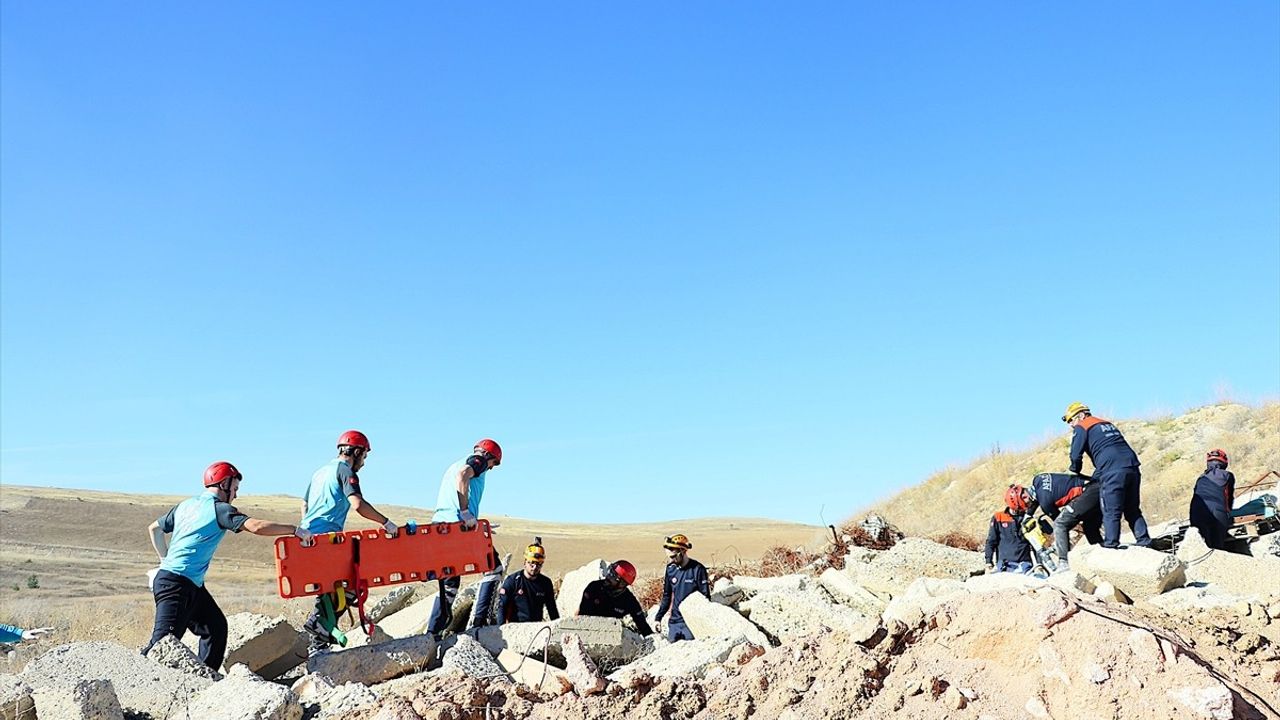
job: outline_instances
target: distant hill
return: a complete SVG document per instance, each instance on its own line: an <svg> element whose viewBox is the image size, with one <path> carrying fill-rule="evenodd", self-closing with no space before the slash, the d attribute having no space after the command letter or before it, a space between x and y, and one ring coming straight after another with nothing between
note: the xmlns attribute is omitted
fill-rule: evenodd
<svg viewBox="0 0 1280 720"><path fill-rule="evenodd" d="M1142 466L1142 508L1150 523L1186 517L1193 484L1204 467L1204 454L1216 446L1226 450L1239 485L1247 484L1271 469L1280 470L1280 402L1254 407L1228 403L1197 408L1182 415L1146 420L1109 419L1116 423L1139 456ZM1027 484L1039 472L1067 470L1070 435L1065 426L1061 436L1025 451L994 451L961 468L949 468L873 507L907 534L934 535L954 530L983 537L991 514L1003 507L1003 491L1010 483ZM1092 471L1086 457L1084 472Z"/></svg>

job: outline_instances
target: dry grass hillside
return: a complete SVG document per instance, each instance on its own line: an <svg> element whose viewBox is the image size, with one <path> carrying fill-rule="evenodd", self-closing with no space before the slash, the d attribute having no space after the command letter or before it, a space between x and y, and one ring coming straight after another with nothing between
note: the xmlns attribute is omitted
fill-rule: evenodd
<svg viewBox="0 0 1280 720"><path fill-rule="evenodd" d="M145 586L145 573L158 562L147 537L146 527L184 497L0 485L0 620L25 626L58 625L62 640L92 638L139 644L150 631L154 603ZM498 550L519 555L534 536L541 536L548 553L546 573L555 578L597 557L609 560L624 557L634 561L643 576L654 577L666 563L662 537L679 531L687 534L695 541L693 556L711 565L757 558L774 545L798 546L812 540L819 527L760 519L714 518L631 525L562 524L491 515L489 521L500 524L495 537ZM250 611L304 617L311 604L309 600L282 601L275 593L271 539L243 533L226 535L208 575L208 585L225 612ZM241 496L235 504L251 516L292 523L299 517L301 500L286 496ZM398 521L429 519L430 510L379 504L379 508ZM353 513L347 528L374 527Z"/></svg>
<svg viewBox="0 0 1280 720"><path fill-rule="evenodd" d="M1247 484L1270 469L1280 470L1280 402L1256 407L1234 404L1220 404L1198 408L1184 414L1148 420L1114 420L1141 459L1143 511L1151 524L1186 517L1192 486L1204 467L1204 454L1216 446L1226 450L1239 485ZM873 508L908 534L932 536L955 530L984 538L990 514L1003 508L1002 493L1010 483L1026 484L1039 472L1067 470L1070 435L1065 428L1061 436L1028 450L993 452L962 468L948 468ZM1084 473L1092 470L1086 457Z"/></svg>

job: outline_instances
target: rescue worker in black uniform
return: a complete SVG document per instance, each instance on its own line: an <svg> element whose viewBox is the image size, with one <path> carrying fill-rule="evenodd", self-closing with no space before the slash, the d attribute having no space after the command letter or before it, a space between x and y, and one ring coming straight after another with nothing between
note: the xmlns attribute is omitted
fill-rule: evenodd
<svg viewBox="0 0 1280 720"><path fill-rule="evenodd" d="M507 576L498 592L499 607L497 625L513 622L538 622L544 620L544 610L551 620L559 619L559 615L554 596L553 582L541 572L545 559L545 551L539 543L527 546L524 558L525 562L522 570Z"/></svg>
<svg viewBox="0 0 1280 720"><path fill-rule="evenodd" d="M670 609L670 618L667 624L667 635L670 642L695 639L692 632L684 621L679 609L681 602L692 593L700 593L710 600L710 586L708 573L702 564L687 555L692 545L685 534L677 534L666 538L663 545L669 560L665 573L662 597L655 616L655 623L660 631L662 619Z"/></svg>
<svg viewBox="0 0 1280 720"><path fill-rule="evenodd" d="M1058 571L1064 572L1070 569L1068 559L1070 532L1076 525L1083 523L1084 534L1089 544L1102 544L1102 512L1100 502L1101 485L1086 476L1067 473L1042 473L1034 477L1032 488L1025 491L1048 517L1054 519L1053 530Z"/></svg>
<svg viewBox="0 0 1280 720"><path fill-rule="evenodd" d="M1228 456L1222 449L1213 449L1206 454L1206 469L1196 482L1190 506L1190 524L1199 531L1208 547L1212 549L1224 549L1229 538L1229 530L1233 523L1231 510L1234 503L1235 485L1234 475L1227 470Z"/></svg>
<svg viewBox="0 0 1280 720"><path fill-rule="evenodd" d="M593 616L618 618L631 617L638 632L643 636L651 635L653 631L646 620L643 608L628 587L635 582L637 571L633 564L625 560L618 560L610 565L604 578L589 583L584 590L577 612L579 616Z"/></svg>
<svg viewBox="0 0 1280 720"><path fill-rule="evenodd" d="M1103 547L1119 548L1120 521L1122 516L1130 526L1137 546L1145 547L1151 544L1146 522L1140 506L1141 473L1139 459L1116 426L1110 421L1092 416L1089 407L1078 402L1070 404L1061 419L1072 427L1073 435L1070 450L1070 473L1080 473L1083 465L1083 457L1087 454L1094 466L1093 479L1099 486L1099 494L1103 518Z"/></svg>
<svg viewBox="0 0 1280 720"><path fill-rule="evenodd" d="M1032 548L1023 533L1022 527L1028 507L1027 497L1022 488L1016 485L1010 485L1005 494L1006 509L993 515L984 549L984 556L988 572L1012 572L1024 574L1030 573L1034 564ZM993 554L998 564L993 564Z"/></svg>

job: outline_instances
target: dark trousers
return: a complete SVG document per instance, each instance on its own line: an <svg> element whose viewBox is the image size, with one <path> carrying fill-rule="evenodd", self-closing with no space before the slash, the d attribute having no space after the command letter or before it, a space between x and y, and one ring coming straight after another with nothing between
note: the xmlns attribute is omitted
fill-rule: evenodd
<svg viewBox="0 0 1280 720"><path fill-rule="evenodd" d="M1229 510L1224 504L1206 502L1202 497L1197 495L1192 498L1190 509L1190 524L1199 531L1208 547L1212 549L1224 549L1230 537L1228 531L1233 521Z"/></svg>
<svg viewBox="0 0 1280 720"><path fill-rule="evenodd" d="M1106 471L1099 479L1095 473L1095 480L1101 483L1101 499L1103 522L1104 547L1114 548L1119 546L1120 523L1122 515L1134 533L1136 545L1145 547L1151 544L1146 522L1140 507L1140 472L1138 468L1122 468Z"/></svg>
<svg viewBox="0 0 1280 720"><path fill-rule="evenodd" d="M460 577L455 576L438 580L438 591L427 626L427 632L437 637L441 636L449 626L452 620L452 606L458 595L461 581Z"/></svg>
<svg viewBox="0 0 1280 720"><path fill-rule="evenodd" d="M676 642L682 640L693 640L694 636L688 626L683 621L669 620L667 626L669 642Z"/></svg>
<svg viewBox="0 0 1280 720"><path fill-rule="evenodd" d="M173 635L180 640L188 629L200 638L198 656L203 663L216 671L220 668L224 659L228 635L228 627L226 618L208 591L204 586L196 586L189 578L160 569L152 586L157 610L152 636L145 650L147 650L166 635Z"/></svg>
<svg viewBox="0 0 1280 720"><path fill-rule="evenodd" d="M1062 508L1054 522L1054 537L1056 554L1060 563L1068 563L1069 538L1070 532L1076 525L1083 523L1084 535L1090 544L1102 544L1103 540L1101 529L1103 520L1100 501L1101 487L1097 481L1086 484L1081 494Z"/></svg>

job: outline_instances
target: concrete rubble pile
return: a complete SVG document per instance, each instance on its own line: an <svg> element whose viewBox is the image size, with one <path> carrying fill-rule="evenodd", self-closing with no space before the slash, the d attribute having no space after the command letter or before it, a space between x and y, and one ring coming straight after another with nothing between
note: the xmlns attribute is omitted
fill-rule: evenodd
<svg viewBox="0 0 1280 720"><path fill-rule="evenodd" d="M40 718L42 704L58 708L56 717L248 717L268 719L435 720L472 718L572 720L677 717L707 720L887 717L934 718L1278 718L1280 697L1280 589L1233 576L1261 574L1272 558L1239 556L1206 560L1194 544L1178 556L1137 548L1073 552L1072 571L1044 579L1008 574L984 575L981 555L910 537L885 551L853 550L843 569L771 578L740 576L715 584L715 600L692 595L680 607L697 640L674 643L638 636L616 619L567 617L551 622L507 624L448 636L440 643L417 634L319 654L293 673L290 687L252 672L253 664L230 662L222 679L170 648L149 658L110 643L75 643L49 651L17 676L0 676L0 718ZM418 623L423 610L406 596L379 624L397 629ZM580 570L575 583L599 576L603 562L595 561ZM280 631L274 623L255 621L261 635ZM268 646L247 637L238 647Z"/></svg>

